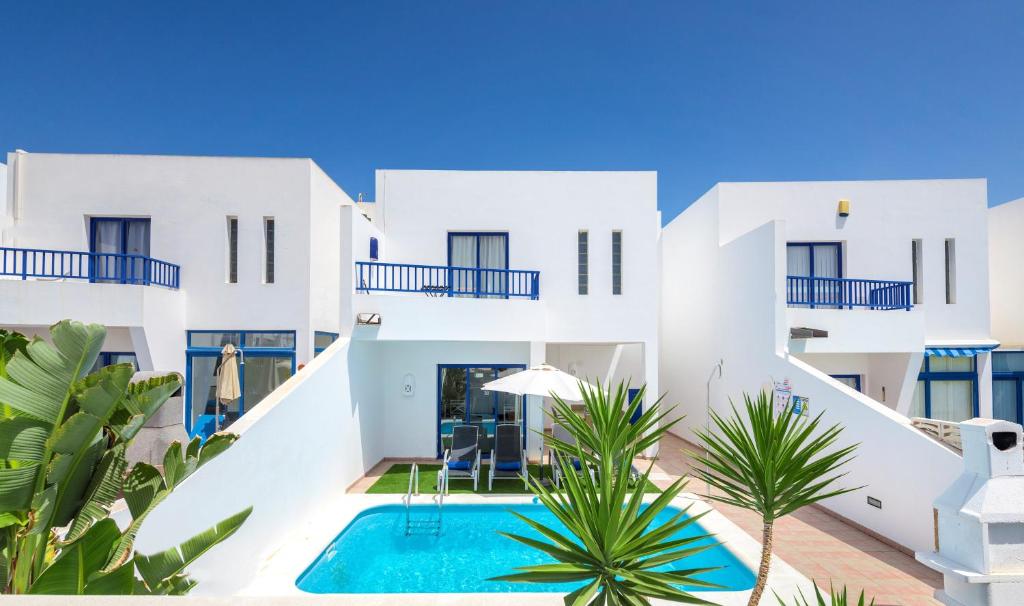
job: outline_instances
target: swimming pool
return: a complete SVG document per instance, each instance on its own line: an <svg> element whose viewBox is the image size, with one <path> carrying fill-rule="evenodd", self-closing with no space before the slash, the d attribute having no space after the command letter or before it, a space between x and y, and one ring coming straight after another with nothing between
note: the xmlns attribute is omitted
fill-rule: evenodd
<svg viewBox="0 0 1024 606"><path fill-rule="evenodd" d="M487 581L492 577L513 572L514 567L552 562L549 556L497 534L498 530L538 538L542 536L507 512L514 510L546 525L564 531L563 527L543 505L520 504L508 505L477 505L445 504L440 537L425 528L405 536L405 508L401 505L380 506L364 510L342 531L296 581L297 588L310 593L435 593L568 592L578 586L573 584L528 584ZM753 587L755 576L728 549L719 545L663 569L723 566L699 578L723 585L723 591L742 591ZM437 507L430 505L413 505L411 519L423 521L436 519ZM680 510L670 506L656 518L656 525L667 521ZM695 523L677 536L692 536L706 533Z"/></svg>

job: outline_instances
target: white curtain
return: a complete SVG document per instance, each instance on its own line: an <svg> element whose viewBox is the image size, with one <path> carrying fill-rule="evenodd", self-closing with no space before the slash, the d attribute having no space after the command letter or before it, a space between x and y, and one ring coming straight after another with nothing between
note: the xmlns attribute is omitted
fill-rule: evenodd
<svg viewBox="0 0 1024 606"><path fill-rule="evenodd" d="M916 385L911 406L907 416L913 418L913 417L924 418L926 414L925 405L925 397L924 390L926 389L924 381L918 381Z"/></svg>
<svg viewBox="0 0 1024 606"><path fill-rule="evenodd" d="M139 255L148 257L150 253L150 221L128 221L127 226L127 240L125 244L125 253L131 255ZM133 259L126 267L129 280L133 282L140 282L145 277L145 261L141 259Z"/></svg>
<svg viewBox="0 0 1024 606"><path fill-rule="evenodd" d="M973 414L973 390L971 382L962 380L950 381L934 381L930 381L931 418L955 422L960 422L972 418Z"/></svg>
<svg viewBox="0 0 1024 606"><path fill-rule="evenodd" d="M787 246L787 275L792 276L811 276L810 257L810 247L806 246Z"/></svg>
<svg viewBox="0 0 1024 606"><path fill-rule="evenodd" d="M840 274L839 269L839 258L838 260L839 247L831 245L818 245L814 247L814 270L813 274L817 277L837 278Z"/></svg>
<svg viewBox="0 0 1024 606"><path fill-rule="evenodd" d="M993 380L993 418L1005 420L1015 423L1021 422L1017 414L1017 393L1018 385L1016 379L1012 380Z"/></svg>
<svg viewBox="0 0 1024 606"><path fill-rule="evenodd" d="M479 236L479 267L485 269L507 269L506 248L506 238L502 235ZM482 272L483 290L489 293L506 293L507 275L503 272Z"/></svg>
<svg viewBox="0 0 1024 606"><path fill-rule="evenodd" d="M122 224L118 221L96 221L93 225L93 252L100 253L120 253L122 249L122 233L121 228ZM118 279L120 275L120 258L108 256L101 256L94 259L94 277L98 279Z"/></svg>
<svg viewBox="0 0 1024 606"><path fill-rule="evenodd" d="M477 267L476 242L476 237L467 235L452 235L450 242L450 265L455 267L472 268ZM456 292L471 293L475 291L475 272L455 269L452 273L452 290Z"/></svg>

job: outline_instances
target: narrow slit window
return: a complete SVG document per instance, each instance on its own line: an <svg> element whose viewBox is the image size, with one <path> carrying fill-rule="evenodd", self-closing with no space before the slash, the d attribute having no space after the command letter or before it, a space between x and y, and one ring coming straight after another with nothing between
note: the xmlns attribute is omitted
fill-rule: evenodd
<svg viewBox="0 0 1024 606"><path fill-rule="evenodd" d="M612 232L612 295L620 295L622 292L622 269L621 265L622 257L622 232L617 230Z"/></svg>
<svg viewBox="0 0 1024 606"><path fill-rule="evenodd" d="M946 304L956 304L956 264L955 239L949 238L945 240L945 282Z"/></svg>
<svg viewBox="0 0 1024 606"><path fill-rule="evenodd" d="M923 268L922 245L922 240L915 238L912 242L912 301L915 305L923 303Z"/></svg>
<svg viewBox="0 0 1024 606"><path fill-rule="evenodd" d="M272 217L264 217L264 283L272 285L275 281L275 219Z"/></svg>
<svg viewBox="0 0 1024 606"><path fill-rule="evenodd" d="M589 270L588 231L581 229L578 233L578 294L583 295L588 295L589 279Z"/></svg>
<svg viewBox="0 0 1024 606"><path fill-rule="evenodd" d="M238 217L227 217L227 282L233 284L238 282Z"/></svg>
<svg viewBox="0 0 1024 606"><path fill-rule="evenodd" d="M370 260L377 261L379 258L379 245L377 237L371 237L369 241L369 256Z"/></svg>

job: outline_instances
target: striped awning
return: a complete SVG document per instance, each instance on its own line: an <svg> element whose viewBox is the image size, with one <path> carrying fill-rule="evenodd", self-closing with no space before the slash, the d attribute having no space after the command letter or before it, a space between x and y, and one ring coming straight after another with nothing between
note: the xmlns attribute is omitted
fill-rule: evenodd
<svg viewBox="0 0 1024 606"><path fill-rule="evenodd" d="M972 357L980 353L985 353L995 349L999 345L978 345L966 347L927 347L925 350L925 356L956 357Z"/></svg>

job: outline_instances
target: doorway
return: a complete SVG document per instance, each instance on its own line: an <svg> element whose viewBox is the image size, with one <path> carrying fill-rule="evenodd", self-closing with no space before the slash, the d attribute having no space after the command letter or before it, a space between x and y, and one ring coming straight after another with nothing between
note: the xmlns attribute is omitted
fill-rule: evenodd
<svg viewBox="0 0 1024 606"><path fill-rule="evenodd" d="M438 409L437 450L439 459L450 445L453 428L457 425L470 424L480 427L482 438L480 448L482 456L488 457L492 448L496 425L501 424L519 424L525 447L525 413L524 398L513 394L484 390L483 384L519 372L527 367L521 364L490 365L478 364L439 364L438 369Z"/></svg>

